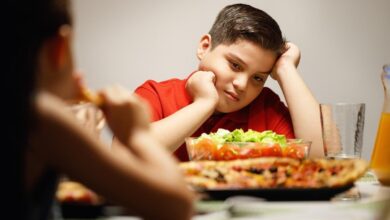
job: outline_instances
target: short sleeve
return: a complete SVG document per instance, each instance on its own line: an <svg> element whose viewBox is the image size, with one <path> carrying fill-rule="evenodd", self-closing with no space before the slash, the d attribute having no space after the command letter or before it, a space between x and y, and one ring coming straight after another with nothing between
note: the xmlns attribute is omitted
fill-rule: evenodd
<svg viewBox="0 0 390 220"><path fill-rule="evenodd" d="M147 81L142 85L138 87L135 91L135 93L147 102L150 109L151 117L151 121L157 121L162 119L163 111L162 109L160 97L151 84L154 81Z"/></svg>

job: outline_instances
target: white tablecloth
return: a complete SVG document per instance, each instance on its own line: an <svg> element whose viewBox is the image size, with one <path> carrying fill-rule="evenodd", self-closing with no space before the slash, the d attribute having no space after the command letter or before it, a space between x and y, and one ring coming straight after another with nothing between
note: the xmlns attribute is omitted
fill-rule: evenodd
<svg viewBox="0 0 390 220"><path fill-rule="evenodd" d="M281 202L270 202L262 201L236 202L232 204L228 204L221 202L203 202L198 203L198 209L206 213L206 214L194 216L193 220L219 220L231 219L238 220L256 219L279 220L302 220L306 219L315 220L335 220L339 219L346 220L363 220L386 219L390 220L390 187L381 186L369 172L365 177L355 183L355 188L351 190L355 193L360 194L360 198L353 200L341 200L341 195L330 201ZM383 217L385 208L387 211L387 217Z"/></svg>

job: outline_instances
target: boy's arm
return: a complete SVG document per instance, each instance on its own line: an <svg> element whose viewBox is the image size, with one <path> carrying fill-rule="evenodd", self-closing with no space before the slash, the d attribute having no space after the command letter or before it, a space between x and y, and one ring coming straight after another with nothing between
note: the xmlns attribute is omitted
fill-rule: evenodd
<svg viewBox="0 0 390 220"><path fill-rule="evenodd" d="M193 74L188 80L186 85L186 89L193 98L193 102L187 106L183 108L171 115L163 119L156 121L151 124L151 130L154 136L159 142L168 147L169 150L173 152L182 144L185 138L191 135L214 113L216 105L218 101L218 94L215 88L214 81L215 83L215 73L200 71Z"/></svg>
<svg viewBox="0 0 390 220"><path fill-rule="evenodd" d="M310 155L312 157L321 157L324 155L323 150L323 145L321 131L321 125L319 108L319 104L299 74L297 68L300 57L300 52L297 46L291 43L287 43L287 49L277 61L272 72L272 76L279 84L284 94L290 113L292 120L295 136L307 140L312 141L312 145Z"/></svg>

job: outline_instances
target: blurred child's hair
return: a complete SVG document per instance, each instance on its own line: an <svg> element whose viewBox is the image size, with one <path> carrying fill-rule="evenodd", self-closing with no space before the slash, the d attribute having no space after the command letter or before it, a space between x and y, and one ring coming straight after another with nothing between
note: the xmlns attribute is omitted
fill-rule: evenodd
<svg viewBox="0 0 390 220"><path fill-rule="evenodd" d="M35 92L35 85L38 68L38 59L40 51L45 42L52 37L57 35L62 25L71 25L71 16L69 6L69 0L36 0L32 1L14 0L9 2L9 6L12 13L11 19L13 23L10 29L12 39L9 42L16 42L10 46L10 51L7 58L11 61L8 64L9 74L15 77L13 85L13 90L21 110L19 119L23 119L23 123L27 123L29 126L24 125L19 127L28 128L24 131L27 132L33 118L33 110L31 107L32 98Z"/></svg>
<svg viewBox="0 0 390 220"><path fill-rule="evenodd" d="M69 0L35 0L30 3L26 4L21 11L22 16L24 16L25 21L21 21L21 27L23 27L21 30L25 32L23 36L30 39L24 42L32 47L39 47L34 49L33 55L36 56L36 50L39 50L43 43L49 38L57 35L59 30L62 25L71 25L72 21L70 11L70 5Z"/></svg>
<svg viewBox="0 0 390 220"><path fill-rule="evenodd" d="M9 191L11 195L4 195L4 199L13 207L18 207L19 212L13 212L13 219L30 219L32 216L26 216L27 204L26 188L24 179L25 173L24 160L25 162L25 151L28 144L29 134L34 123L34 115L33 98L38 67L38 55L45 41L57 34L61 26L67 24L71 25L71 16L69 10L69 0L36 0L32 1L20 0L7 0L2 6L7 14L9 19L4 20L5 38L2 50L6 56L3 60L2 70L5 78L4 90L7 91L7 100L3 100L3 103L13 103L6 108L4 108L6 117L4 123L7 127L3 142L7 147L4 153L8 158L12 158L11 162L7 165L10 175L6 175L7 179L7 184L11 186Z"/></svg>
<svg viewBox="0 0 390 220"><path fill-rule="evenodd" d="M13 24L11 31L13 37L12 41L16 42L11 49L10 57L14 62L10 63L13 74L20 75L18 82L14 84L21 86L20 91L24 91L27 93L22 95L22 97L30 97L35 85L35 81L38 62L38 55L45 41L54 36L57 35L62 25L71 25L71 16L69 6L69 0L39 0L29 1L15 0L10 3L13 18Z"/></svg>
<svg viewBox="0 0 390 220"><path fill-rule="evenodd" d="M254 43L265 49L274 51L278 56L282 53L286 42L279 27L279 26L275 20L265 12L249 5L241 4L233 4L222 9L218 15L209 33L211 35L212 49L221 44L226 44L228 45L234 43L238 40L246 40Z"/></svg>

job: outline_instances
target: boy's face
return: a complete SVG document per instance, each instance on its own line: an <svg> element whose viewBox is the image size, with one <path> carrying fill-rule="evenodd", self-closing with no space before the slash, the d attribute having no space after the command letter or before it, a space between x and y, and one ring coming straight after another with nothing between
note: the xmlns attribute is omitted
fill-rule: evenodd
<svg viewBox="0 0 390 220"><path fill-rule="evenodd" d="M219 102L215 111L224 113L233 112L242 109L253 101L260 93L268 76L271 72L274 64L277 58L275 53L270 50L266 50L255 44L249 41L243 40L238 40L234 43L229 45L221 44L211 50L211 39L210 35L205 35L200 42L197 55L200 60L199 66L199 70L204 71L212 71L216 77L216 81L215 85L219 96Z"/></svg>

